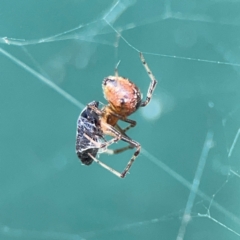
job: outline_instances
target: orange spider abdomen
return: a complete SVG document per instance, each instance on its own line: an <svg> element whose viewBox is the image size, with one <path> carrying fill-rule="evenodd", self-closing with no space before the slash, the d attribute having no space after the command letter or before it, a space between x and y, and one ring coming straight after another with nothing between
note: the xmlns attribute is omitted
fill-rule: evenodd
<svg viewBox="0 0 240 240"><path fill-rule="evenodd" d="M141 93L138 87L132 82L129 79L118 76L110 76L106 78L105 78L102 85L105 98L107 100L114 112L124 117L128 116L137 110L141 103Z"/></svg>

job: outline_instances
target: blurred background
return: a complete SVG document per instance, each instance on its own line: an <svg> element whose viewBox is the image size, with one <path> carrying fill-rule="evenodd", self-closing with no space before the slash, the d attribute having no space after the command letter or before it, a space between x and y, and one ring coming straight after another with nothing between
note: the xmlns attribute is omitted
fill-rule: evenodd
<svg viewBox="0 0 240 240"><path fill-rule="evenodd" d="M146 1L120 0L88 1L84 0L2 1L0 13L0 70L1 74L0 89L1 128L0 141L0 239L12 240L45 239L75 240L88 239L105 240L130 239L149 240L162 239L209 240L233 240L240 239L239 169L240 143L239 137L240 63L240 2L232 0L198 0L154 0ZM140 61L138 51L142 51L149 66L158 81L151 103L131 116L138 124L127 133L142 145L142 151L125 179L120 179L96 164L83 166L75 154L76 121L83 107L91 101L98 100L105 104L101 84L104 77L114 74L114 68L120 59L119 74L129 78L139 86L145 99L150 80ZM134 152L130 150L121 154L113 156L102 154L98 156L100 160L121 172ZM125 145L119 142L110 148L118 148ZM188 220L184 222L183 213L187 212Z"/></svg>

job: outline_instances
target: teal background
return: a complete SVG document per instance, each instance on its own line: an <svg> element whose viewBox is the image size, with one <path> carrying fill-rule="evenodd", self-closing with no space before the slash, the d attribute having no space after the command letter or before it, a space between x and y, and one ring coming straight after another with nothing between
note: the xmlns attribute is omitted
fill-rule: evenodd
<svg viewBox="0 0 240 240"><path fill-rule="evenodd" d="M0 18L0 47L54 83L81 103L77 106L34 76L25 68L12 61L4 54L0 54L0 107L1 111L0 124L1 128L0 141L0 239L12 240L45 239L65 239L69 240L90 239L102 240L133 239L176 239L190 191L189 187L193 181L208 130L214 133L213 142L200 181L199 189L212 200L215 193L214 202L209 209L212 218L200 217L199 213L206 214L210 203L208 198L197 195L191 210L191 220L186 229L184 240L233 240L240 239L240 178L237 174L239 169L240 144L238 139L230 157L229 151L239 128L240 72L240 1L189 0L179 1L146 0L140 1L121 1L127 8L122 14L112 13L115 19L113 25L132 46L128 45L120 37L118 46L116 33L103 20L103 16L110 11L114 1L55 0L49 1L1 1ZM119 74L132 79L140 88L145 98L149 83L149 79L139 59L139 54L134 48L141 50L159 83L153 97L154 104L147 106L149 119L143 108L130 117L137 121L137 126L128 132L131 137L142 144L143 150L125 179L119 179L96 164L88 166L82 166L75 153L75 142L76 122L82 106L95 99L105 103L100 84L105 76L114 74L114 68L120 59ZM123 169L133 153L129 151L116 156L100 155L100 160L119 170ZM160 106L163 112L152 119L151 116ZM83 24L83 28L57 36ZM11 38L11 45L6 44L3 37ZM118 142L116 148L125 145Z"/></svg>

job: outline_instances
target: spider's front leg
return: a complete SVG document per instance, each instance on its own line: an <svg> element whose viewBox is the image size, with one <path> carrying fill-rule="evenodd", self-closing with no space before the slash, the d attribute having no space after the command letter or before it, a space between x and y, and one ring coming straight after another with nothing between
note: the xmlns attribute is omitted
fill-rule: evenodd
<svg viewBox="0 0 240 240"><path fill-rule="evenodd" d="M157 83L157 81L151 71L147 64L147 63L144 58L142 53L140 51L140 58L143 65L151 80L148 90L146 100L142 102L140 106L143 107L147 105L150 101L152 97L153 91L155 90Z"/></svg>

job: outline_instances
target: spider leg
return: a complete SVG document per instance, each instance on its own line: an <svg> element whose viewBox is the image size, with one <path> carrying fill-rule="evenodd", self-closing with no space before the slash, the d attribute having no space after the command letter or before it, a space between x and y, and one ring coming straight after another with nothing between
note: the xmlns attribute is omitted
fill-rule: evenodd
<svg viewBox="0 0 240 240"><path fill-rule="evenodd" d="M109 146L113 144L113 143L118 141L121 139L119 138L121 137L117 136L114 138L110 140L103 143L101 143L97 142L90 137L85 133L84 132L84 137L85 137L91 142L98 148L101 149L105 149Z"/></svg>
<svg viewBox="0 0 240 240"><path fill-rule="evenodd" d="M115 77L118 78L119 77L118 68L119 65L121 61L120 59L116 65L114 72L115 73Z"/></svg>
<svg viewBox="0 0 240 240"><path fill-rule="evenodd" d="M136 126L136 125L136 121L131 120L134 122L135 122L134 124L130 124L130 125L123 129L122 129L124 133L130 129L131 128Z"/></svg>
<svg viewBox="0 0 240 240"><path fill-rule="evenodd" d="M117 149L107 149L103 152L111 155L115 154L118 154L123 152L129 149L133 149L135 147L129 144L128 146ZM125 131L125 129L121 129L121 127L117 124L116 123L115 127L118 131L126 137L129 138L126 134Z"/></svg>
<svg viewBox="0 0 240 240"><path fill-rule="evenodd" d="M130 147L135 147L136 149L136 150L133 155L129 161L127 165L121 174L120 178L124 178L127 173L131 167L133 163L139 154L141 149L141 147L139 143L131 139L125 134L123 134L117 130L117 129L110 125L105 123L106 130L108 130L108 134L111 135L115 135L116 137L117 138L122 140L128 143L129 143Z"/></svg>
<svg viewBox="0 0 240 240"><path fill-rule="evenodd" d="M111 114L124 122L126 122L130 124L130 125L123 129L121 129L122 131L120 132L124 132L124 133L130 129L131 128L136 126L137 122L133 120L126 118L125 118L122 116L113 112L111 112Z"/></svg>
<svg viewBox="0 0 240 240"><path fill-rule="evenodd" d="M113 149L107 149L106 153L111 154L117 154L125 151L129 149L133 149L134 147L134 146L130 144L127 146L122 148L111 150ZM121 134L128 138L130 138L126 133L126 129L127 131L130 127L129 125L129 128L126 128L122 129L117 123L114 127L120 132L121 132Z"/></svg>
<svg viewBox="0 0 240 240"><path fill-rule="evenodd" d="M135 142L135 143L137 147L137 149L125 168L123 172L121 173L115 170L102 162L94 157L89 153L88 154L93 160L104 168L111 172L120 178L124 178L129 171L133 163L138 155L139 155L141 146L140 145L140 144L134 141L129 139L130 141Z"/></svg>
<svg viewBox="0 0 240 240"><path fill-rule="evenodd" d="M104 149L104 153L111 154L111 155L120 153L125 151L129 149L133 149L135 147L131 145L129 145L127 146L122 148L116 149L112 150L114 149L107 149L107 147L120 140L120 137L116 137L108 141L104 140L106 141L104 143L100 143L94 140L85 133L84 132L84 137L86 138L96 146L96 148L100 149ZM128 137L127 134L126 137Z"/></svg>
<svg viewBox="0 0 240 240"><path fill-rule="evenodd" d="M132 165L139 154L141 149L141 145L137 142L131 139L128 139L127 141L123 139L121 140L123 140L130 143L130 146L134 146L136 149L136 150L133 155L129 161L127 165L122 173L122 176L120 177L124 178L125 176L129 171Z"/></svg>
<svg viewBox="0 0 240 240"><path fill-rule="evenodd" d="M87 105L87 107L94 111L97 115L101 116L103 113L103 111L92 105Z"/></svg>
<svg viewBox="0 0 240 240"><path fill-rule="evenodd" d="M105 149L107 150L103 152L111 155L116 154L117 154L121 153L127 150L132 149L135 147L131 145L129 145L127 146L122 148L116 149L112 150L114 149Z"/></svg>
<svg viewBox="0 0 240 240"><path fill-rule="evenodd" d="M142 53L140 51L140 58L143 65L149 76L151 80L151 82L148 89L146 100L142 102L140 106L143 107L147 105L150 101L152 97L152 94L157 84L157 81L151 71L147 64L147 63L144 58Z"/></svg>
<svg viewBox="0 0 240 240"><path fill-rule="evenodd" d="M104 168L111 172L120 178L122 177L122 174L119 172L110 167L99 160L91 155L89 152L88 154L93 160Z"/></svg>

